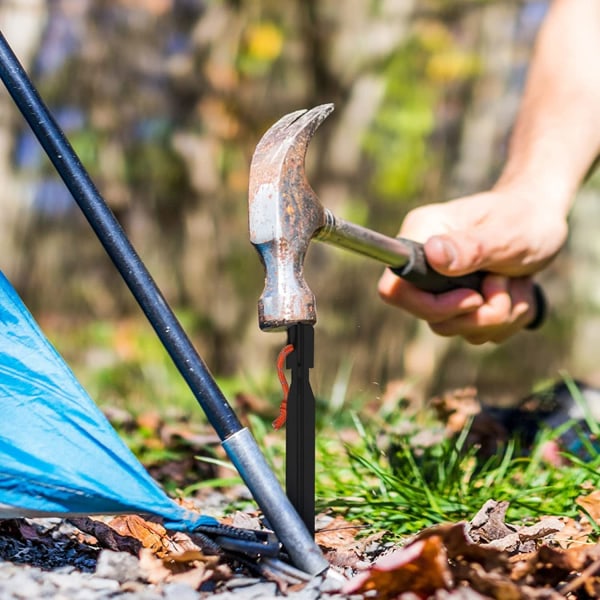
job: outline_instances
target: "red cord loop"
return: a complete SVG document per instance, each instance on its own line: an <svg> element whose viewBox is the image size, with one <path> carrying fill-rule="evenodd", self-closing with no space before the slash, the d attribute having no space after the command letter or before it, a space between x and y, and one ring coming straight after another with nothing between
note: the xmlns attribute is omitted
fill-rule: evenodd
<svg viewBox="0 0 600 600"><path fill-rule="evenodd" d="M277 371L283 394L283 399L280 406L278 417L273 421L272 425L275 430L278 430L285 424L287 415L287 402L289 391L289 385L286 378L284 370L285 368L285 361L288 355L294 351L293 344L285 345L280 352L277 359Z"/></svg>

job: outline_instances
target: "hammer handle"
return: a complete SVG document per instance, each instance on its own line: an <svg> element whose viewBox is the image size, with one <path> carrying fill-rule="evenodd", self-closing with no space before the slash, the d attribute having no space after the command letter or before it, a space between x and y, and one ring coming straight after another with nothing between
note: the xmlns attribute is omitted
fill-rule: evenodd
<svg viewBox="0 0 600 600"><path fill-rule="evenodd" d="M315 234L315 239L341 247L375 259L389 266L393 272L422 290L432 293L441 293L461 288L468 288L481 293L483 278L490 273L480 271L455 277L446 276L434 270L429 264L426 258L423 245L410 239L399 237L390 237L336 217L331 211L324 208L324 224ZM544 293L538 285L534 285L535 316L526 329L537 329L545 320L547 313L547 304Z"/></svg>
<svg viewBox="0 0 600 600"><path fill-rule="evenodd" d="M479 271L459 276L452 277L441 274L433 269L428 262L422 244L405 238L398 238L411 252L410 260L402 267L390 268L394 273L424 291L432 293L442 293L461 288L466 288L481 292L483 280L489 273L485 271ZM526 328L531 330L536 329L544 322L547 312L547 301L540 285L534 284L535 316Z"/></svg>

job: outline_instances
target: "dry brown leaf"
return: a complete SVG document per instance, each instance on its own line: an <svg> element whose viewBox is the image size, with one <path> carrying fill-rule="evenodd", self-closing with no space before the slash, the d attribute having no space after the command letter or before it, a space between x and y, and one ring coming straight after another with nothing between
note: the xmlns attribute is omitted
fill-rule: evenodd
<svg viewBox="0 0 600 600"><path fill-rule="evenodd" d="M127 552L137 556L143 544L139 540L127 534L122 535L113 528L104 522L86 517L68 519L72 524L85 534L92 535L102 547L115 551Z"/></svg>
<svg viewBox="0 0 600 600"><path fill-rule="evenodd" d="M217 556L209 557L203 554L201 550L186 550L180 553L169 555L167 559L162 559L178 563L189 563L194 561L209 562L218 562Z"/></svg>
<svg viewBox="0 0 600 600"><path fill-rule="evenodd" d="M589 560L589 553L593 546L586 546L572 547L566 550L544 545L539 550L537 554L538 565L550 566L554 570L560 570L566 573L580 570Z"/></svg>
<svg viewBox="0 0 600 600"><path fill-rule="evenodd" d="M600 526L600 490L596 490L591 493L585 496L581 496L576 499L576 503L586 511L587 515L595 521Z"/></svg>
<svg viewBox="0 0 600 600"><path fill-rule="evenodd" d="M198 512L198 503L191 498L178 497L173 500L178 504L178 505L189 511Z"/></svg>
<svg viewBox="0 0 600 600"><path fill-rule="evenodd" d="M247 414L270 415L274 412L273 404L262 396L260 396L246 392L238 392L235 396L235 405L238 410L238 414L247 415Z"/></svg>
<svg viewBox="0 0 600 600"><path fill-rule="evenodd" d="M0 520L0 535L10 537L28 542L32 542L46 544L52 544L53 540L50 534L39 531L37 527L22 518L12 519Z"/></svg>
<svg viewBox="0 0 600 600"><path fill-rule="evenodd" d="M389 380L378 402L378 406L372 407L385 415L401 409L404 414L413 414L422 408L422 401L417 401L415 391L416 391L414 382L403 379Z"/></svg>
<svg viewBox="0 0 600 600"><path fill-rule="evenodd" d="M594 572L597 567L594 566L600 556L600 546L585 545L578 547L572 547L566 550L544 545L537 552L533 553L520 563L516 564L511 574L511 579L521 585L526 584L533 587L537 591L524 596L525 598L548 597L562 597L567 594L567 588L565 582L574 589L586 585L594 585ZM555 594L553 590L560 590L562 596ZM545 592L553 595L544 596ZM581 577L582 571L586 576Z"/></svg>
<svg viewBox="0 0 600 600"><path fill-rule="evenodd" d="M378 532L370 536L358 537L360 532L364 532L364 527L360 525L346 521L343 517L338 516L317 532L315 536L316 543L324 550L325 557L332 566L349 567L357 567L362 560L365 549L369 544L381 538L386 532Z"/></svg>
<svg viewBox="0 0 600 600"><path fill-rule="evenodd" d="M196 589L205 581L211 578L219 560L218 557L207 557L197 550L188 550L178 554L172 554L162 559L155 555L151 549L144 548L139 552L140 566L143 577L150 583L174 582L185 583Z"/></svg>
<svg viewBox="0 0 600 600"><path fill-rule="evenodd" d="M171 448L180 441L184 441L187 445L198 449L217 444L219 440L218 436L211 432L202 432L196 431L185 424L177 423L179 424L164 424L160 429L159 434L162 442L165 446Z"/></svg>
<svg viewBox="0 0 600 600"><path fill-rule="evenodd" d="M518 534L521 541L539 540L559 532L564 528L564 524L556 517L544 517L532 525L519 528Z"/></svg>
<svg viewBox="0 0 600 600"><path fill-rule="evenodd" d="M593 532L593 528L588 519L584 518L577 520L567 517L562 517L561 519L564 525L563 529L554 536L554 540L561 548L565 549L571 546L579 546L583 544L591 544L590 540L590 536Z"/></svg>
<svg viewBox="0 0 600 600"><path fill-rule="evenodd" d="M567 581L586 569L593 569L595 562L600 556L600 545L580 545L564 550L545 544L529 553L518 553L509 558L507 553L495 548L489 543L475 543L469 537L467 532L470 525L458 523L453 525L441 525L424 530L414 539L421 540L431 536L437 536L443 541L452 575L458 590L463 584L486 596L503 599L557 599L563 597L556 590ZM522 527L517 531L497 540L501 541L521 533L527 544L547 537L556 535L555 530L564 523L554 518L546 518L528 527ZM578 586L587 589L595 589L598 582L594 573L578 580ZM486 514L483 510L476 523L486 523Z"/></svg>
<svg viewBox="0 0 600 600"><path fill-rule="evenodd" d="M413 543L376 561L367 571L358 575L344 586L343 593L349 594L358 593L365 593L371 590L377 590L377 599L389 599L394 598L403 593L410 592L424 598L441 589L450 589L453 583L442 538L437 535Z"/></svg>
<svg viewBox="0 0 600 600"><path fill-rule="evenodd" d="M490 498L483 506L473 518L468 531L469 536L476 542L481 543L489 543L495 540L499 540L516 532L516 527L508 526L505 522L505 518L509 503L505 501L500 503Z"/></svg>
<svg viewBox="0 0 600 600"><path fill-rule="evenodd" d="M468 532L469 524L462 522L452 524L445 524L434 526L424 530L415 537L414 540L423 540L435 535L443 540L448 558L456 562L465 561L476 562L484 565L488 570L497 569L501 569L506 570L508 563L508 556L503 552L488 545L483 545L476 543L469 537Z"/></svg>
<svg viewBox="0 0 600 600"><path fill-rule="evenodd" d="M202 553L202 548L196 543L192 539L189 535L183 532L175 532L170 535L170 539L172 551L166 558L174 558L186 552L198 552Z"/></svg>
<svg viewBox="0 0 600 600"><path fill-rule="evenodd" d="M600 577L596 576L594 577L590 577L584 581L584 588L589 598L600 598Z"/></svg>
<svg viewBox="0 0 600 600"><path fill-rule="evenodd" d="M166 529L160 524L147 521L137 515L122 515L116 517L109 522L110 527L123 536L129 536L139 541L143 547L149 549L158 557L163 557L178 551L178 549L173 547L173 544L167 535Z"/></svg>
<svg viewBox="0 0 600 600"><path fill-rule="evenodd" d="M52 543L52 538L47 535L40 535L36 527L21 518L14 519L0 519L0 535L3 537L9 537L21 540L48 543L48 542Z"/></svg>
<svg viewBox="0 0 600 600"><path fill-rule="evenodd" d="M159 558L168 561L181 562L200 561L206 563L215 564L215 557L204 555L200 546L195 543L190 536L183 532L176 532L169 534L163 526L157 523L147 521L136 515L129 515L116 517L110 521L110 527L123 536L130 536L141 544L144 548L148 549Z"/></svg>
<svg viewBox="0 0 600 600"><path fill-rule="evenodd" d="M505 574L494 571L488 570L478 563L466 563L459 566L457 570L459 578L464 581L468 581L476 591L489 597L505 600L523 600L527 597L522 592L522 588L518 584L513 582Z"/></svg>
<svg viewBox="0 0 600 600"><path fill-rule="evenodd" d="M340 516L336 516L334 520L327 524L327 526L316 532L315 539L318 545L324 548L331 549L338 549L345 548L352 546L356 543L356 537L362 529L360 525L350 523Z"/></svg>
<svg viewBox="0 0 600 600"><path fill-rule="evenodd" d="M525 527L521 527L515 532L493 540L484 546L491 547L510 553L518 552L522 553L535 551L536 546L535 542L538 542L549 536L553 535L561 531L564 526L560 520L554 517L547 517L532 525Z"/></svg>
<svg viewBox="0 0 600 600"><path fill-rule="evenodd" d="M465 448L477 447L479 456L486 457L494 455L498 452L498 448L508 440L509 433L499 420L493 416L483 407L478 398L476 387L467 387L448 392L431 400L431 404L440 420L445 424L445 434L449 437L457 436L468 427L468 433Z"/></svg>

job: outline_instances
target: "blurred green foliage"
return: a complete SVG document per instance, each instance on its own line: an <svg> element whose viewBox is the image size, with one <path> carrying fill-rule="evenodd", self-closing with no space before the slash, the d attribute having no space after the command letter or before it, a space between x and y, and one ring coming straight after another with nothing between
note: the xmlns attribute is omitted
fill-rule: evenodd
<svg viewBox="0 0 600 600"><path fill-rule="evenodd" d="M448 91L461 85L473 78L481 71L477 53L460 48L449 27L438 21L424 20L416 22L409 37L385 62L381 71L386 83L386 92L373 123L365 138L365 149L373 164L372 188L383 200L397 204L400 200L409 201L423 195L431 178L438 179L445 157L444 148L432 140L433 134L440 125L438 111Z"/></svg>
<svg viewBox="0 0 600 600"><path fill-rule="evenodd" d="M57 114L74 114L66 134L168 299L183 314L193 315L203 358L224 381L249 373L269 373L281 337L260 338L255 308L264 280L259 260L249 243L247 227L247 188L251 156L263 132L283 114L323 102L334 102L337 109L312 139L307 164L310 183L328 206L343 217L394 236L410 207L471 191L456 175L478 144L498 158L509 126L496 123L496 115L508 115L504 92L516 83L530 40L517 38L522 7L486 2L429 1L411 6L402 0L355 0L345 11L333 0L178 2L110 2L95 0L73 11L63 1L46 5L45 28L34 62L37 86ZM348 386L358 394L375 395L391 379L425 377L431 389L477 381L485 387L486 360L496 360L493 352L475 354L459 344L448 345L425 374L408 372L406 348L423 336L413 318L382 305L375 286L383 266L334 250L313 248L307 255L306 272L319 306L318 355L314 378L322 389L330 389L344 360L353 363ZM75 207L61 213L59 198L44 197L44 211L17 211L22 220L5 234L16 237L15 266L8 275L37 315L61 314L76 323L110 320L117 323L138 314L133 300ZM534 351L523 361L510 346L490 386L507 385L505 373L514 368L526 390L540 371L549 370L562 361L569 341L561 341L532 367ZM107 371L105 384L92 383L101 395L116 399L151 378L161 392L144 391L149 398L164 396L162 366L155 373L138 365L131 368L132 389L110 392L109 378L121 379L117 365ZM498 67L490 38L500 31L513 52L514 63ZM481 127L470 120L485 111L476 103L482 88L496 90L494 110ZM38 170L21 171L34 197L36 183L45 183L52 168L40 159ZM498 164L484 164L468 185L488 185ZM461 146L467 128L476 131L466 152ZM7 133L18 141L25 127L11 126ZM503 27L489 28L497 16Z"/></svg>

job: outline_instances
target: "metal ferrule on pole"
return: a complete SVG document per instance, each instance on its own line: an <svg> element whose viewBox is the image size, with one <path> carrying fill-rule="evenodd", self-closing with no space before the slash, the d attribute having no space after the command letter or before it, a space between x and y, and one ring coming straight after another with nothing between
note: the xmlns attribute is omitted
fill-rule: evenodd
<svg viewBox="0 0 600 600"><path fill-rule="evenodd" d="M268 465L257 444L247 428L243 428L225 440L222 445L231 460L262 509L268 521L289 554L295 566L311 575L317 575L325 571L329 565L302 521L297 517L297 513Z"/></svg>

